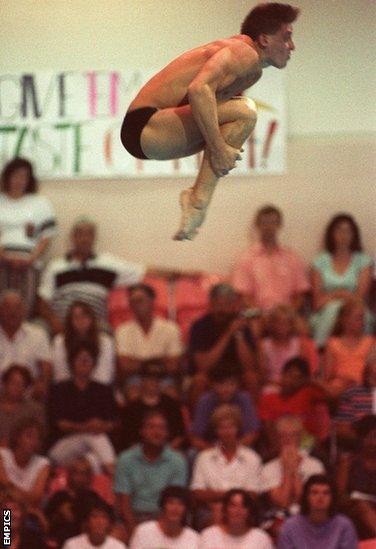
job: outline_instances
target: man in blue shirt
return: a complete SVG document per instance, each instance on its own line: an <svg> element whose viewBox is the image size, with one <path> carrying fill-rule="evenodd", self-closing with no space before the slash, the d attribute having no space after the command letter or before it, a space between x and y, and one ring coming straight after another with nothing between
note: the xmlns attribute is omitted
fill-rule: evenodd
<svg viewBox="0 0 376 549"><path fill-rule="evenodd" d="M136 524L142 521L155 519L159 511L158 503L161 491L168 485L187 486L187 465L183 456L167 446L168 435L167 420L161 412L155 410L145 415L143 420L140 435L143 442L121 453L117 461L114 482L114 490L117 495L121 514L129 531L133 530Z"/></svg>

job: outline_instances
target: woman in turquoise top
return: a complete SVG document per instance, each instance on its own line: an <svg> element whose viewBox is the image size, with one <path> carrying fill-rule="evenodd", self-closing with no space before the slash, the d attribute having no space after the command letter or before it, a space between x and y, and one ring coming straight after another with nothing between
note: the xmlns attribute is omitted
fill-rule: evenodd
<svg viewBox="0 0 376 549"><path fill-rule="evenodd" d="M372 259L362 251L362 247L359 228L353 218L347 214L337 214L328 224L325 234L325 250L317 256L313 262L312 277L313 307L315 311L310 320L314 338L319 348L323 346L331 332L339 310L344 300L355 295L364 300L368 297L371 281L371 271ZM367 333L371 332L373 319L371 314L367 309L366 326Z"/></svg>

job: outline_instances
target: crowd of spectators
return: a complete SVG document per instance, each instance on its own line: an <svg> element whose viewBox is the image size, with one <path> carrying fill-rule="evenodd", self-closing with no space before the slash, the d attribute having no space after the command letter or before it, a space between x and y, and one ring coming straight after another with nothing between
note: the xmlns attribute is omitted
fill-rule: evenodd
<svg viewBox="0 0 376 549"><path fill-rule="evenodd" d="M300 549L304 548L351 549L376 537L376 343L371 299L372 259L363 251L359 226L350 214L334 215L325 230L323 250L307 269L296 252L278 242L283 220L280 210L271 204L257 211L253 228L259 240L241 255L231 276L207 289L207 309L191 323L187 342L178 323L157 313L157 290L144 277L161 277L167 280L201 276L198 272L176 271L136 264L96 251L97 226L93 220L83 216L73 223L68 254L44 264L45 253L56 231L56 221L50 201L39 194L31 163L17 158L6 165L2 173L0 203L0 507L12 517L12 549L122 549L156 549L160 547L184 549ZM129 308L127 319L119 325L111 325L107 302L113 288L123 288Z"/></svg>

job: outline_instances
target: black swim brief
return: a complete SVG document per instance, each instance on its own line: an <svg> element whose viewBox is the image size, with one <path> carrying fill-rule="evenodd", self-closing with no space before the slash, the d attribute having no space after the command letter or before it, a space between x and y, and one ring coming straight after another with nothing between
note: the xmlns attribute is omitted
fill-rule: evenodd
<svg viewBox="0 0 376 549"><path fill-rule="evenodd" d="M141 147L140 138L143 129L151 117L158 109L153 107L141 107L133 110L127 113L124 119L121 130L121 141L128 152L133 156L140 159L147 159Z"/></svg>

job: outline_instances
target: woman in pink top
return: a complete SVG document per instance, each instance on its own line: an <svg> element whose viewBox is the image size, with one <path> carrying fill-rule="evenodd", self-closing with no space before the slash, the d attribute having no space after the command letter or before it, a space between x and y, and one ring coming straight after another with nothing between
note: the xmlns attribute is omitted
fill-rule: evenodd
<svg viewBox="0 0 376 549"><path fill-rule="evenodd" d="M327 343L324 358L324 384L326 389L330 395L336 398L346 389L353 384L361 385L367 355L375 341L374 337L364 334L365 324L365 306L362 300L358 298L352 298L345 301L340 310L332 334Z"/></svg>
<svg viewBox="0 0 376 549"><path fill-rule="evenodd" d="M266 336L261 340L260 347L260 357L262 369L265 375L265 379L268 384L279 385L282 370L285 363L292 358L299 356L306 359L309 364L311 376L318 371L319 358L313 340L305 336L298 335L297 325L298 321L298 317L293 308L285 305L279 305L271 310L267 316L266 323Z"/></svg>

